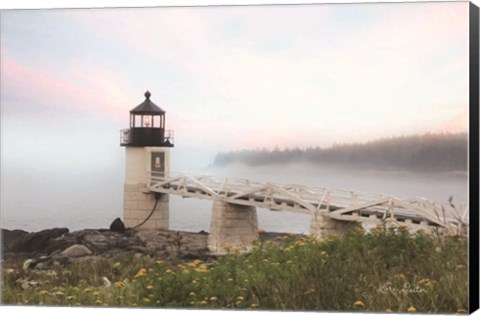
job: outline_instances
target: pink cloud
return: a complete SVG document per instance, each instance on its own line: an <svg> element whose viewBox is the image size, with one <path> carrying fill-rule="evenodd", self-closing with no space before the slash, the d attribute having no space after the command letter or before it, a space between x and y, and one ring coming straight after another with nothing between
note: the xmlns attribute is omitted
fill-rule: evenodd
<svg viewBox="0 0 480 316"><path fill-rule="evenodd" d="M26 104L39 105L46 105L52 107L100 113L118 118L124 117L126 111L133 105L128 103L129 98L125 90L126 84L115 74L87 67L77 66L59 73L45 67L40 66L34 67L28 66L5 52L2 57L2 88L3 100L14 99Z"/></svg>

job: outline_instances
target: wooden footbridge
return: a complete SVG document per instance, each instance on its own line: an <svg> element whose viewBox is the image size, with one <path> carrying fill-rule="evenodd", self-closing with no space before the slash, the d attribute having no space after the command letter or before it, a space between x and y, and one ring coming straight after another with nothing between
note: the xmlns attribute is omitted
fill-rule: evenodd
<svg viewBox="0 0 480 316"><path fill-rule="evenodd" d="M181 174L152 172L149 176L148 190L152 192L177 195L185 197L221 201L228 204L264 208L276 211L281 210L309 214L316 218L318 216L344 222L356 222L377 225L389 225L404 226L408 228L429 230L433 228L441 228L453 232L460 231L467 223L467 210L460 216L452 203L445 206L426 199L419 198L403 199L388 195L372 194L341 190L309 187L298 185L287 185L221 178L203 175L195 176Z"/></svg>

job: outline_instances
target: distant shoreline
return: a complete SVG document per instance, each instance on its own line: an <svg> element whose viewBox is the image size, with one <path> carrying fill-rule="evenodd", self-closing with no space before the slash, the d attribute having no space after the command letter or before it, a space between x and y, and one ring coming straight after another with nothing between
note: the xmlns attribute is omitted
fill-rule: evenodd
<svg viewBox="0 0 480 316"><path fill-rule="evenodd" d="M217 153L212 166L227 166L233 163L243 163L251 167L262 166L285 165L292 163L307 163L320 166L330 165L345 166L357 169L370 169L374 171L406 171L422 173L449 172L468 172L468 133L457 133L455 134L432 134L416 135L378 139L370 142L362 143L337 144L327 148L311 147L301 149L297 147L290 147L282 149L278 148L271 150L265 149L249 149Z"/></svg>

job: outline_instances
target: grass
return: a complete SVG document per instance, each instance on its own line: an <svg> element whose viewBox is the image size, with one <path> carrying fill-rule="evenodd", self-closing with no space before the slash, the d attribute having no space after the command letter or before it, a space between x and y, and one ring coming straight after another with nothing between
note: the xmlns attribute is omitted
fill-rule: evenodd
<svg viewBox="0 0 480 316"><path fill-rule="evenodd" d="M441 237L419 233L413 235L403 230L376 230L366 235L359 229L342 238L334 238L318 241L308 237L286 236L269 242L261 235L250 254L241 254L234 249L228 249L228 254L217 259L167 262L145 256L137 259L129 256L71 264L65 267L58 266L48 271L22 270L21 263L15 268L3 267L2 300L3 304L82 306L114 306L217 308L289 310L350 311L386 312L459 313L466 312L468 303L467 239L457 236Z"/></svg>

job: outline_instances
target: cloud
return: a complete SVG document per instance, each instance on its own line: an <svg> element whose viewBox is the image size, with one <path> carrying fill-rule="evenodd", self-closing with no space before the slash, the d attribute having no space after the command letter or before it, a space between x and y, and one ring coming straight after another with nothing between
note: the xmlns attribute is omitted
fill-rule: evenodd
<svg viewBox="0 0 480 316"><path fill-rule="evenodd" d="M31 110L39 110L43 107L55 109L73 110L99 114L118 118L125 115L126 109L133 107L128 102L127 92L128 84L117 73L113 73L100 69L99 64L94 67L83 65L69 66L65 67L63 72L59 72L40 64L33 67L13 56L13 54L4 50L2 56L2 99L5 101L3 107L13 107L13 103L22 105ZM15 111L15 107L10 110Z"/></svg>

